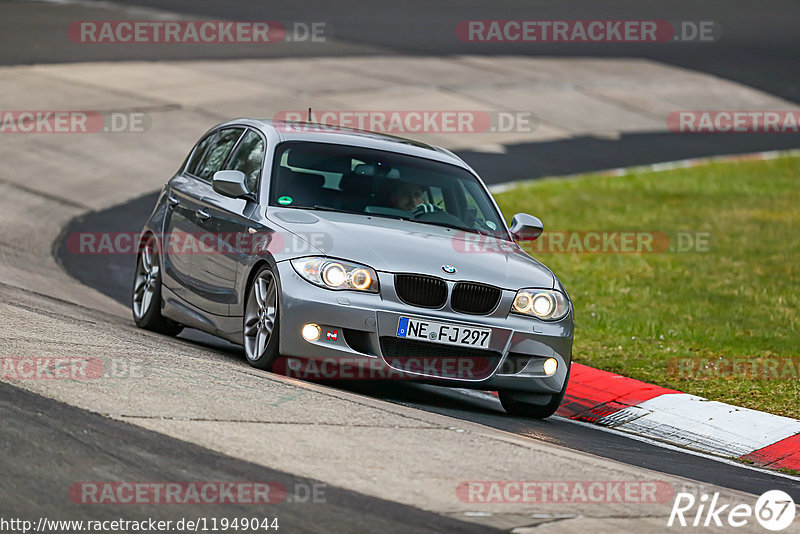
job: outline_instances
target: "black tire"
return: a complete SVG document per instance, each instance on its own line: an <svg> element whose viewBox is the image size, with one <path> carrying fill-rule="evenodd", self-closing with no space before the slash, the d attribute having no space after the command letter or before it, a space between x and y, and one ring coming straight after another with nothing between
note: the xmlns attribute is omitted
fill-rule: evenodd
<svg viewBox="0 0 800 534"><path fill-rule="evenodd" d="M566 391L571 369L571 366L567 373L562 390L558 394L552 395L550 401L545 404L536 404L522 400L520 397L526 394L522 392L508 391L499 391L498 393L502 406L509 415L538 419L544 419L554 414L560 406Z"/></svg>
<svg viewBox="0 0 800 534"><path fill-rule="evenodd" d="M277 275L269 266L264 265L256 272L247 288L243 318L243 344L247 361L251 366L259 369L271 371L274 364L279 355L278 348L280 323L279 319L280 303L280 286ZM257 293L257 284L266 279L268 285L260 305ZM263 350L259 350L259 337L267 328L268 323L272 326ZM274 315L268 311L274 307ZM257 332L254 336L248 333ZM274 294L269 292L274 290Z"/></svg>
<svg viewBox="0 0 800 534"><path fill-rule="evenodd" d="M158 252L158 244L151 234L142 244L139 249L131 294L131 307L134 320L138 327L170 336L175 336L183 330L183 326L176 322L162 316L161 311L161 273L160 256ZM155 267L155 276L151 276L148 283L142 280L146 249L149 250L151 271ZM152 290L149 301L146 306L137 299L138 291L142 289L143 282L148 287L143 291Z"/></svg>

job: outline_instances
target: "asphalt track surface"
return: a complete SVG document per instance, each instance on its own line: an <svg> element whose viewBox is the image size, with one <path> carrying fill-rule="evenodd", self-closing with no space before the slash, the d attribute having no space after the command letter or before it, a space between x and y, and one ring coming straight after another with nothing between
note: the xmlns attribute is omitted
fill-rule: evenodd
<svg viewBox="0 0 800 534"><path fill-rule="evenodd" d="M271 2L195 0L121 0L99 3L68 1L62 10L43 7L39 2L0 2L0 53L0 65L89 61L169 60L374 55L445 56L463 54L544 57L644 58L715 75L747 85L793 102L800 102L800 39L796 23L800 16L800 4L793 0L776 0L761 8L746 0L700 2L683 0L660 4L614 0L594 3L577 0L428 2L421 0L377 4L363 0L321 3L310 0ZM462 151L458 153L490 183L549 175L560 175L705 156L735 154L800 147L799 134L710 134L646 132L612 138L577 137L549 142L507 145L503 154ZM94 45L69 42L65 29L71 22L83 20L109 20L109 12L116 18L143 18L126 13L123 9L139 6L207 19L280 21L284 23L322 21L334 40L324 43L296 43L215 45L179 44ZM455 31L460 20L515 19L562 20L574 19L712 21L721 29L720 38L713 42L616 43L472 43L459 40Z"/></svg>
<svg viewBox="0 0 800 534"><path fill-rule="evenodd" d="M648 443L600 429L574 423L558 417L540 421L508 416L493 402L441 387L394 382L369 383L361 382L335 382L327 381L326 385L432 412L477 423L519 435L665 473L682 476L691 479L758 494L771 489L782 489L800 501L800 482L766 472L752 470ZM66 247L65 241L70 234L84 232L138 232L155 204L157 194L151 194L118 206L79 217L66 227L54 248L54 254L66 271L81 282L128 306L136 256L125 254L74 254ZM179 337L190 343L228 354L234 361L245 358L241 348L199 331L187 329Z"/></svg>
<svg viewBox="0 0 800 534"><path fill-rule="evenodd" d="M497 532L484 526L463 522L425 511L334 487L233 458L132 425L120 422L42 397L4 383L0 383L0 417L4 423L0 454L5 458L15 458L16 462L5 464L0 482L4 513L14 511L19 518L35 521L40 517L64 520L86 517L101 521L123 518L140 521L147 518L176 521L181 519L214 518L278 518L278 524L285 532L385 532L392 533L423 532ZM90 472L99 480L111 475L112 480L139 481L160 481L169 480L231 482L252 480L281 484L286 490L286 500L275 504L250 504L242 503L211 506L204 504L185 504L169 506L141 504L78 504L64 498L76 480L86 481ZM319 503L309 499L306 488L316 488ZM31 516L20 515L23 510L31 511Z"/></svg>
<svg viewBox="0 0 800 534"><path fill-rule="evenodd" d="M199 17L230 20L268 20L286 22L323 21L336 41L320 46L303 47L298 43L280 43L254 48L246 46L179 46L167 45L84 47L64 46L56 36L64 30L45 14L38 16L33 28L7 23L1 42L0 64L57 63L76 61L151 59L157 60L226 57L283 57L362 54L404 54L430 56L469 54L574 57L643 57L731 79L799 103L798 64L800 45L797 29L800 6L795 0L775 0L761 4L746 0L675 0L668 2L633 2L626 0L606 0L602 2L586 2L582 0L455 0L431 2L426 0L375 3L367 0L342 0L331 2L296 0L289 2L234 0L113 0L104 4L123 6L142 6ZM461 42L455 33L459 21L483 19L572 20L577 19L699 21L715 21L723 32L715 42L613 43L483 43ZM75 20L93 20L91 2L74 14ZM344 44L359 46L358 51Z"/></svg>

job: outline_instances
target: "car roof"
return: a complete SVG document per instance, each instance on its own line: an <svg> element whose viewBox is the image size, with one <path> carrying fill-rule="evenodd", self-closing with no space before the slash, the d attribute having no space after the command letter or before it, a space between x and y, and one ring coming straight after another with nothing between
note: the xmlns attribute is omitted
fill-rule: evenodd
<svg viewBox="0 0 800 534"><path fill-rule="evenodd" d="M216 128L232 125L246 125L259 129L267 136L277 138L278 142L287 141L297 141L320 142L348 145L390 151L435 160L456 165L474 172L463 160L448 150L440 147L396 136L338 126L306 122L300 122L266 119L240 118L220 124Z"/></svg>

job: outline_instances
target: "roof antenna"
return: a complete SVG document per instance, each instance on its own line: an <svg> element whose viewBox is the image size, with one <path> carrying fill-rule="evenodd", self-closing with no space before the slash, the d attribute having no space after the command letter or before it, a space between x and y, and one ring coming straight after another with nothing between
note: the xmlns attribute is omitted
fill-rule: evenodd
<svg viewBox="0 0 800 534"><path fill-rule="evenodd" d="M308 108L308 113L307 122L311 123L311 107Z"/></svg>

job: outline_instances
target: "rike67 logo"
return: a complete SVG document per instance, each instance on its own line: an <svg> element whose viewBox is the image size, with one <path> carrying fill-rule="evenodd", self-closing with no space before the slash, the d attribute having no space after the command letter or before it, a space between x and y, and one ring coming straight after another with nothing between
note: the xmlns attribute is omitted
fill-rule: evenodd
<svg viewBox="0 0 800 534"><path fill-rule="evenodd" d="M753 518L764 528L771 531L782 531L792 524L796 513L795 504L791 496L780 490L770 490L761 495L753 506L744 503L734 504L719 504L719 492L712 495L703 494L698 497L690 493L677 493L667 525L668 526L691 527L740 527L750 524Z"/></svg>

